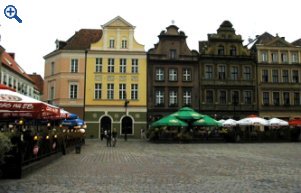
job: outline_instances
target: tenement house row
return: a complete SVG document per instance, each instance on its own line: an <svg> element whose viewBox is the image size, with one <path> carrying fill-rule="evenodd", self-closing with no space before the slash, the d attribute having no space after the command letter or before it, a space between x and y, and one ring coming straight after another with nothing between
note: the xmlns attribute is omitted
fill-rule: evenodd
<svg viewBox="0 0 301 193"><path fill-rule="evenodd" d="M45 71L44 100L77 114L88 123L87 137L99 138L101 129L117 129L118 133L136 137L140 136L140 129L146 129L150 122L176 111L181 107L188 106L202 113L210 115L216 119L227 118L238 119L253 114L263 117L276 117L284 119L301 116L300 95L301 91L300 80L301 67L300 63L301 51L301 40L289 43L282 37L274 36L266 32L258 36L247 45L243 45L242 35L237 35L230 21L223 21L215 33L210 33L207 40L199 42L199 51L189 49L186 42L187 35L174 25L170 25L158 35L159 41L151 49L146 52L143 45L139 44L134 37L134 26L119 16L102 25L102 29L81 29L66 41L56 41L56 49L45 56Z"/></svg>

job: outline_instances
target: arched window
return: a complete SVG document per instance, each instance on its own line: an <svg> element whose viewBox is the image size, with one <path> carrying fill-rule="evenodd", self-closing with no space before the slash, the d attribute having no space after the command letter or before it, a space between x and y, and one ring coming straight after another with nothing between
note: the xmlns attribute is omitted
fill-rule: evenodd
<svg viewBox="0 0 301 193"><path fill-rule="evenodd" d="M218 50L218 55L224 55L224 46L223 45L219 45Z"/></svg>

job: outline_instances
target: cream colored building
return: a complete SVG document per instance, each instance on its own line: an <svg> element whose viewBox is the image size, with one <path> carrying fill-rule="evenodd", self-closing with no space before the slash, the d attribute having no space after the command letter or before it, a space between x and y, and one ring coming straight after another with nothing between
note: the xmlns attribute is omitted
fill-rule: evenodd
<svg viewBox="0 0 301 193"><path fill-rule="evenodd" d="M295 117L301 117L301 51L301 47L293 43L287 42L284 37L274 36L266 32L257 37L255 41L251 44L249 46L257 59L258 98L258 104L259 116L269 118L276 117L288 120Z"/></svg>

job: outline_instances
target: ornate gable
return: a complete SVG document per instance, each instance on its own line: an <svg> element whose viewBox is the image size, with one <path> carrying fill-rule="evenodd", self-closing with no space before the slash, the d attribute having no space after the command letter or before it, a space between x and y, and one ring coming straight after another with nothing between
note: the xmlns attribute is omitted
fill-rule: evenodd
<svg viewBox="0 0 301 193"><path fill-rule="evenodd" d="M126 27L135 28L135 27L121 17L119 16L116 17L105 24L101 26L104 28L111 27Z"/></svg>

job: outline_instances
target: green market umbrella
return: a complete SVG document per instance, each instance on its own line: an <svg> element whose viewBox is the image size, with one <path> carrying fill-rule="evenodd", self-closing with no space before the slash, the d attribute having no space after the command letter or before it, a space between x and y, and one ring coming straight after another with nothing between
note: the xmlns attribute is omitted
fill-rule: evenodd
<svg viewBox="0 0 301 193"><path fill-rule="evenodd" d="M188 107L183 107L185 108L182 108L178 111L170 115L173 116L174 116L178 118L178 119L185 120L197 120L204 117L205 116L201 114Z"/></svg>
<svg viewBox="0 0 301 193"><path fill-rule="evenodd" d="M151 124L151 127L170 126L187 127L188 125L187 123L180 120L173 116L167 116L165 117L164 117L157 121Z"/></svg>
<svg viewBox="0 0 301 193"><path fill-rule="evenodd" d="M222 126L222 124L209 116L205 115L204 117L194 122L193 121L193 126Z"/></svg>

